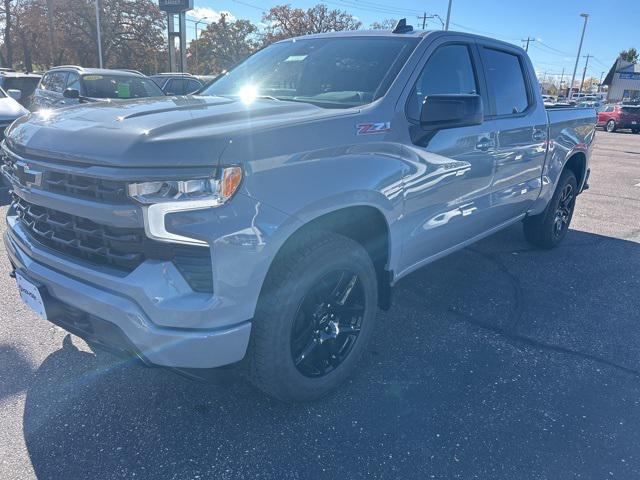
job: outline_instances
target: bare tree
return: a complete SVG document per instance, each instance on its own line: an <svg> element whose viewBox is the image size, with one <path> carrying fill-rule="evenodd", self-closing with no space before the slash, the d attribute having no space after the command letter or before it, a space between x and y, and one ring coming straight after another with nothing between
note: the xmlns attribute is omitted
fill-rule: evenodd
<svg viewBox="0 0 640 480"><path fill-rule="evenodd" d="M256 36L257 26L246 20L227 21L227 16L223 14L217 22L210 23L198 38L197 45L199 56L198 62L205 74L217 74L231 67L253 53L259 46ZM196 46L194 39L189 46L189 51L193 52Z"/></svg>
<svg viewBox="0 0 640 480"><path fill-rule="evenodd" d="M398 20L389 18L383 20L379 22L373 22L370 27L371 29L376 30L393 30Z"/></svg>
<svg viewBox="0 0 640 480"><path fill-rule="evenodd" d="M357 18L345 11L334 9L329 9L325 4L319 4L306 10L298 8L293 8L289 5L280 5L273 7L263 15L262 20L268 25L263 41L266 45L285 38L332 31L353 30L359 29L362 24Z"/></svg>

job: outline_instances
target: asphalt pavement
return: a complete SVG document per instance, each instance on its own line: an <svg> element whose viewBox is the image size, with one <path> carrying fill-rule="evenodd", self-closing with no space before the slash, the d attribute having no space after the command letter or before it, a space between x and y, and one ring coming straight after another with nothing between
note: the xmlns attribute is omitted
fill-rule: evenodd
<svg viewBox="0 0 640 480"><path fill-rule="evenodd" d="M379 314L376 336L355 376L335 394L312 404L286 405L270 399L242 380L216 385L197 383L160 369L151 369L91 349L81 340L38 318L20 302L2 246L0 257L0 479L359 479L635 479L640 475L640 135L598 132L592 164L591 188L579 198L572 228L561 248L551 251L534 250L524 241L519 224L413 274L399 283L391 311Z"/></svg>

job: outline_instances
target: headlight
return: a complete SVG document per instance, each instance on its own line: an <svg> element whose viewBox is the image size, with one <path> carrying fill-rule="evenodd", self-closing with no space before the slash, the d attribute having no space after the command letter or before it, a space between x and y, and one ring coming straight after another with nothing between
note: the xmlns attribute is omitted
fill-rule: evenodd
<svg viewBox="0 0 640 480"><path fill-rule="evenodd" d="M156 181L128 184L128 193L131 198L142 204L145 223L145 230L148 237L154 239L167 242L206 245L206 242L168 232L165 227L165 215L170 213L216 207L220 206L233 196L242 181L242 169L237 166L221 168L220 174L213 178L178 181Z"/></svg>

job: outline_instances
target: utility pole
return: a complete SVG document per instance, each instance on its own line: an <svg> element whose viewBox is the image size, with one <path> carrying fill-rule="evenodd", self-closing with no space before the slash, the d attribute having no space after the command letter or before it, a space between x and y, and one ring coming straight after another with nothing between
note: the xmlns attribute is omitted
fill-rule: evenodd
<svg viewBox="0 0 640 480"><path fill-rule="evenodd" d="M449 30L450 18L451 16L452 0L449 0L448 5L447 15L446 19L445 26L444 30Z"/></svg>
<svg viewBox="0 0 640 480"><path fill-rule="evenodd" d="M585 56L586 59L581 82L579 88L579 93L581 93L582 89L585 79L586 73L588 66L589 58L593 57L589 54Z"/></svg>
<svg viewBox="0 0 640 480"><path fill-rule="evenodd" d="M523 42L526 42L525 49L526 52L528 52L529 43L532 41L535 41L535 38L526 37L528 38L520 40Z"/></svg>
<svg viewBox="0 0 640 480"><path fill-rule="evenodd" d="M573 94L573 86L574 82L581 53L581 50L583 42L589 14L585 13L581 13L580 16L584 18L584 22L581 36L577 55L572 77L570 86L569 87L569 93L568 98L571 99Z"/></svg>
<svg viewBox="0 0 640 480"><path fill-rule="evenodd" d="M95 0L96 27L97 37L98 56L99 64L99 68L103 68L103 61L101 41L101 32L100 17L100 13L99 0Z"/></svg>
<svg viewBox="0 0 640 480"><path fill-rule="evenodd" d="M560 79L559 86L559 91L563 90L562 89L562 85L564 77L565 69L564 67L563 67Z"/></svg>
<svg viewBox="0 0 640 480"><path fill-rule="evenodd" d="M600 77L598 85L598 88L597 93L601 93L601 90L602 78L604 74L604 71L602 71Z"/></svg>
<svg viewBox="0 0 640 480"><path fill-rule="evenodd" d="M422 20L422 29L425 30L426 26L426 21L427 17L426 12L423 12L423 16L417 16L419 17L417 18Z"/></svg>

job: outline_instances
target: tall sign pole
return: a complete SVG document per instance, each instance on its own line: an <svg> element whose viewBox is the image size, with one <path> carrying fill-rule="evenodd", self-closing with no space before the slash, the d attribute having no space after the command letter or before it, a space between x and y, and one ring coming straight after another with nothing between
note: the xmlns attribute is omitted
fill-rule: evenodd
<svg viewBox="0 0 640 480"><path fill-rule="evenodd" d="M100 17L100 13L99 0L95 0L96 23L97 41L98 52L99 68L103 68L103 61L101 41L101 32Z"/></svg>
<svg viewBox="0 0 640 480"><path fill-rule="evenodd" d="M174 72L177 71L176 66L176 59L175 38L176 34L175 31L175 27L174 14L167 12L168 38L169 69L170 72Z"/></svg>
<svg viewBox="0 0 640 480"><path fill-rule="evenodd" d="M167 12L168 36L169 68L171 72L181 71L186 73L187 67L187 59L186 52L187 48L186 35L186 12L193 9L193 0L158 0L160 10ZM177 54L175 40L177 37L179 41L179 59ZM175 30L175 15L178 15L178 31Z"/></svg>

